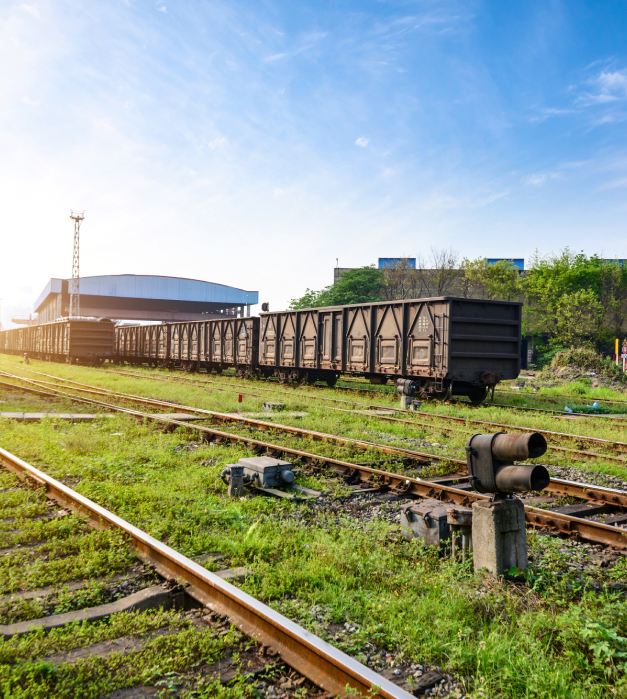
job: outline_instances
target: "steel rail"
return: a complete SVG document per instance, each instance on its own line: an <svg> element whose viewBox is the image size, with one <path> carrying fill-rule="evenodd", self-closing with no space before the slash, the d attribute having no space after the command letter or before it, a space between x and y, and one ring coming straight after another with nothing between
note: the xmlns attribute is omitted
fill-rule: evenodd
<svg viewBox="0 0 627 699"><path fill-rule="evenodd" d="M386 453L409 457L422 461L436 459L452 463L456 465L465 465L465 461L444 456L440 456L373 442L300 428L293 426L259 420L244 416L225 413L147 398L140 396L118 392L78 383L82 388L71 388L79 392L115 397L132 402L139 402L153 407L168 408L201 415L205 415L209 418L214 418L222 422L230 422L244 424L263 430L275 430L320 441L332 441L339 444L356 446L366 449L373 448ZM0 375L4 375L19 380L31 382L31 380L0 371ZM53 383L40 381L32 381L34 385L59 386ZM72 384L78 384L67 379L60 379Z"/></svg>
<svg viewBox="0 0 627 699"><path fill-rule="evenodd" d="M45 397L55 397L55 395L50 393L26 387L18 386L4 381L0 381L0 386L4 386L10 390L18 390L28 392L37 395ZM4 375L4 372L1 373Z"/></svg>
<svg viewBox="0 0 627 699"><path fill-rule="evenodd" d="M161 402L102 389L91 391L83 389L74 389L90 393L107 394L113 397L121 397L132 402L143 402L154 407L165 407L205 415L226 421L239 422L254 426L261 430L279 430L291 434L324 441L333 441L337 443L354 445L365 449L372 448L386 453L398 455L425 463L434 460L450 463L466 471L466 461L451 457L412 450L328 434L276 423L272 423L223 413L166 402ZM545 490L552 493L571 496L604 504L627 507L627 492L614 489L584 485L560 479L551 478L550 484ZM61 380L74 384L79 383L66 379ZM410 424L415 422L398 420ZM36 385L47 382L33 382ZM28 378L22 381L31 382ZM81 383L80 386L89 386Z"/></svg>
<svg viewBox="0 0 627 699"><path fill-rule="evenodd" d="M196 385L213 385L224 386L229 384L223 381L218 381L171 375L165 376L150 376L146 374L136 373L111 369L105 369L105 373L110 373L137 378L167 382L174 381L178 381ZM368 406L367 404L356 401L351 401L323 396L317 396L309 394L297 393L295 389L287 390L280 388L274 388L256 387L256 390L264 391L270 393L278 393L286 395L296 396L353 405L360 405L366 407L384 407L384 406ZM248 385L229 382L231 386L242 388L249 388ZM389 410L399 410L401 409L385 406Z"/></svg>
<svg viewBox="0 0 627 699"><path fill-rule="evenodd" d="M419 415L428 418L503 428L526 432L538 432L549 437L568 439L574 441L586 441L604 446L621 447L627 451L627 443L614 441L601 438L559 432L506 424L469 418L462 418L434 413L429 413L422 411L416 411L411 414ZM614 455L600 454L579 449L573 450L549 444L549 448L562 452L581 454L595 458L606 458L623 462L627 462L627 456L623 457ZM380 419L430 427L435 425L411 420L405 420L388 416L376 415ZM368 406L368 409L376 409L393 410L397 412L406 412L399 409L382 406ZM210 383L203 381L198 381L183 378L182 380L197 383ZM126 375L144 378L142 375L129 373ZM346 409L338 408L331 408L340 411L353 412ZM168 381L168 378L160 378L156 380ZM171 378L179 380L180 376ZM307 396L314 398L316 396Z"/></svg>
<svg viewBox="0 0 627 699"><path fill-rule="evenodd" d="M454 400L461 405L476 407L501 407L516 410L547 413L554 415L573 416L588 418L597 418L602 417L609 418L615 422L622 422L626 418L615 418L610 415L596 415L585 413L570 413L563 411L548 410L537 408L494 403L487 403L476 406L468 401ZM321 400L344 403L350 403L368 408L381 409L402 413L407 411L390 406L370 405L356 401L347 401L339 399L298 393L281 389L271 389L257 388L257 390L273 391L287 395L294 395ZM198 385L207 384L226 385L223 382L174 376L164 377L151 377L147 375L108 369L107 372L139 378L146 378L151 380L168 381L180 381ZM359 389L340 387L336 386L334 390L358 391L367 392L369 389ZM370 394L396 396L392 391L371 391ZM232 384L233 386L246 388L246 385L238 384Z"/></svg>
<svg viewBox="0 0 627 699"><path fill-rule="evenodd" d="M88 518L91 525L99 530L109 528L123 531L130 539L131 545L142 559L153 565L161 575L188 584L186 591L197 600L222 615L227 615L232 623L259 642L278 651L283 661L304 675L318 686L335 695L345 692L348 686L364 695L369 695L371 688L378 688L372 695L386 699L409 699L412 695L264 604L136 527L9 452L0 447L0 459L3 466L23 479L27 479L45 490L47 496L62 506Z"/></svg>
<svg viewBox="0 0 627 699"><path fill-rule="evenodd" d="M604 439L549 431L545 430L485 421L426 413L415 412L414 414L427 416L459 423L481 425L493 428L506 429L523 432L537 432L551 437L569 439L576 442L581 441L588 441L611 447L627 449L627 444ZM547 442L547 448L551 450L595 459L617 461L627 465L627 454L608 454L588 451L581 448L571 449ZM377 419L405 424L433 428L439 428L436 422L424 422L416 420L410 420L377 414ZM450 427L439 427L443 431L454 429L462 429L463 425L457 424Z"/></svg>
<svg viewBox="0 0 627 699"><path fill-rule="evenodd" d="M240 443L248 445L256 452L265 451L277 455L286 454L302 460L311 466L322 465L329 466L348 481L356 479L374 489L386 488L404 496L424 498L435 498L464 505L481 500L490 500L487 496L424 480L306 452L283 445L273 444L242 435L225 432L204 426L164 417L93 400L89 402L134 416L140 419L161 423L170 426L182 427L204 433L207 441L229 441L233 444ZM563 514L525 505L525 520L533 526L540 526L618 548L627 550L627 530ZM591 498L603 503L620 506L624 492L584 485L585 493L597 494L599 498ZM61 395L68 395L61 391L56 391Z"/></svg>
<svg viewBox="0 0 627 699"><path fill-rule="evenodd" d="M124 400L139 401L154 407L175 407L184 412L194 412L200 414L206 414L221 421L242 422L263 429L278 429L295 434L302 434L310 438L355 445L365 448L376 448L386 453L400 454L416 458L434 458L459 465L466 463L461 460L429 454L371 442L311 431L275 423L269 423L244 417L226 414L143 397L105 389L38 372L32 372L82 387L74 390L90 393L98 393L102 395L115 395ZM417 411L415 414L430 418L502 428L525 432L537 432L550 437L566 439L573 441L587 441L604 446L627 449L627 443L615 442L605 439L510 425L485 421L461 418ZM571 449L548 443L548 450L594 459L614 461L627 464L627 455L603 454L581 449ZM436 424L417 421L404 420L385 416L377 416L384 420L395 421L406 424L437 428ZM47 382L41 382L36 385L47 384Z"/></svg>
<svg viewBox="0 0 627 699"><path fill-rule="evenodd" d="M537 432L550 437L581 441L586 441L601 445L621 447L627 450L627 443L609 440L602 438L545 430L538 428L526 427L469 418L464 418L420 411L415 411L411 413L426 418L449 421L460 423L511 429L526 432ZM29 370L29 372L88 389L108 394L114 393L123 397L139 398L145 401L153 401L155 406L159 404L174 406L187 410L212 413L214 411L205 411L195 408L191 408L167 401L162 401L132 394L128 394L70 380L65 378ZM394 421L412 425L433 426L432 423L426 423L387 416L376 415L375 417L390 421ZM354 412L341 408L334 408L339 411ZM386 410L389 408L382 406L374 406ZM607 456L592 453L591 456ZM129 376L138 376L133 373ZM578 448L577 453L582 452ZM241 419L232 417L231 419Z"/></svg>

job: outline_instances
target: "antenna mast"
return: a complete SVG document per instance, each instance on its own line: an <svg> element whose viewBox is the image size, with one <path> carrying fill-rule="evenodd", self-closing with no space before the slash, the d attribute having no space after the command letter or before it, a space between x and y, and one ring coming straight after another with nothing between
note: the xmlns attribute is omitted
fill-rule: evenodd
<svg viewBox="0 0 627 699"><path fill-rule="evenodd" d="M79 235L81 222L84 218L84 211L77 211L71 210L70 218L74 221L74 238L73 253L72 276L70 290L70 304L69 317L78 317L80 314L79 267Z"/></svg>

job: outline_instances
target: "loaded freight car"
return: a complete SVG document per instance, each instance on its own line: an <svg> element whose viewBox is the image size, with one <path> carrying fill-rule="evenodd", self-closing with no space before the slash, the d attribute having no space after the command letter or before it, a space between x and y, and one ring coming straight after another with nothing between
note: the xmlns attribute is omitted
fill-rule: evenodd
<svg viewBox="0 0 627 699"><path fill-rule="evenodd" d="M4 353L22 355L26 353L29 357L52 361L64 361L72 363L82 363L97 364L112 358L114 349L114 322L109 319L82 318L64 318L50 323L7 330L0 332L0 350Z"/></svg>
<svg viewBox="0 0 627 699"><path fill-rule="evenodd" d="M406 377L415 380L419 395L443 399L450 394L467 395L474 401L484 400L488 390L501 380L517 377L520 369L521 303L445 297L433 298L267 313L261 315L259 343L259 367L263 375L276 375L281 382L314 382L321 379L333 386L342 372L364 376L374 383L384 383L390 378Z"/></svg>
<svg viewBox="0 0 627 699"><path fill-rule="evenodd" d="M136 364L146 363L171 368L179 366L188 371L196 371L200 368L218 372L229 367L234 367L239 376L250 375L257 372L259 318L229 318L215 320L182 322L145 326L118 326L115 331L116 360Z"/></svg>

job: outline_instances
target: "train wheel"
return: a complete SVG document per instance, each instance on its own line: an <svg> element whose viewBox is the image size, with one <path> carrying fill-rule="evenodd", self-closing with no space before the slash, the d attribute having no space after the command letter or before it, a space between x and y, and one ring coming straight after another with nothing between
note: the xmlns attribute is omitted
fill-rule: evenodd
<svg viewBox="0 0 627 699"><path fill-rule="evenodd" d="M328 376L326 378L326 382L328 387L333 387L336 385L339 378L339 375L335 374L334 375Z"/></svg>
<svg viewBox="0 0 627 699"><path fill-rule="evenodd" d="M439 391L435 391L427 395L431 398L442 402L448 399L450 394L450 389L446 389Z"/></svg>
<svg viewBox="0 0 627 699"><path fill-rule="evenodd" d="M278 383L280 384L284 384L288 382L288 377L287 373L283 372L278 372L277 375Z"/></svg>
<svg viewBox="0 0 627 699"><path fill-rule="evenodd" d="M483 402L487 395L488 389L486 385L482 387L475 387L470 391L468 393L468 397L471 403L475 404L479 404Z"/></svg>

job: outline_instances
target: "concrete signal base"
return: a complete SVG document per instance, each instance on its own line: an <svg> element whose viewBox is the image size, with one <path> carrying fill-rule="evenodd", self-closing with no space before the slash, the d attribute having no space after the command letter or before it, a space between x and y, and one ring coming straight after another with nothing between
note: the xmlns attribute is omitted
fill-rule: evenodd
<svg viewBox="0 0 627 699"><path fill-rule="evenodd" d="M485 501L472 503L472 533L474 565L475 573L484 568L494 577L501 576L514 566L524 570L528 564L525 518L523 503L515 498L493 502Z"/></svg>

